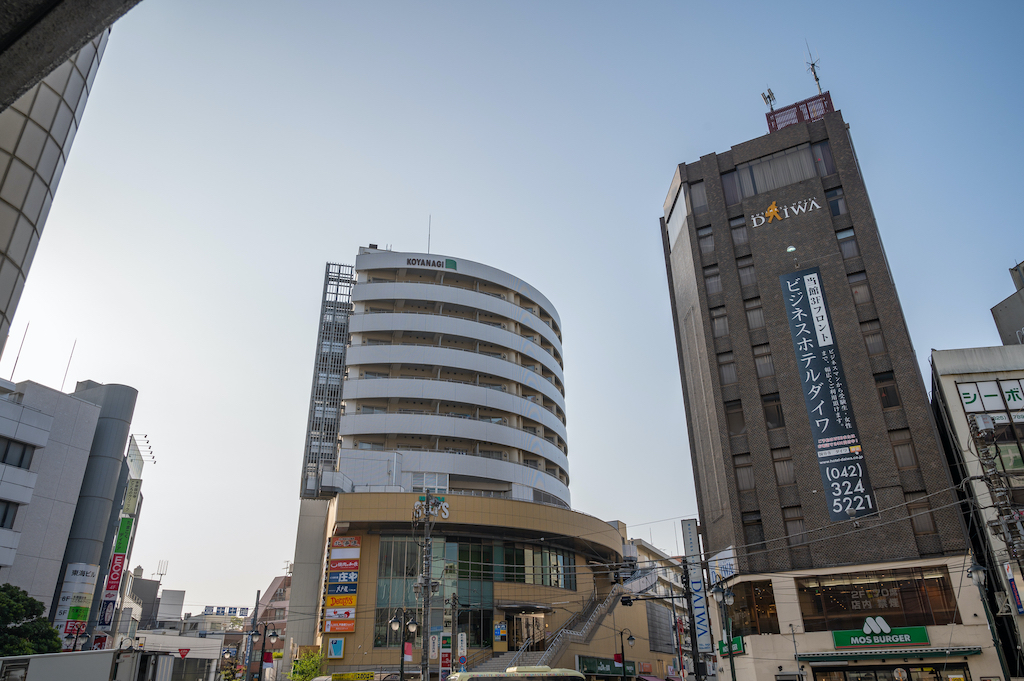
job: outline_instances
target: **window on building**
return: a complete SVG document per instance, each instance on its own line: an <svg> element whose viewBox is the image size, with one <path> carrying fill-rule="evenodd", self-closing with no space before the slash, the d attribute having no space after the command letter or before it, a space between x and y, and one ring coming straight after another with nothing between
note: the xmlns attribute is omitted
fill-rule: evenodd
<svg viewBox="0 0 1024 681"><path fill-rule="evenodd" d="M818 632L837 630L861 629L866 617L883 617L890 627L929 626L962 623L957 608L955 595L946 565L927 567L824 575L796 579L797 594L805 631Z"/></svg>
<svg viewBox="0 0 1024 681"><path fill-rule="evenodd" d="M775 371L769 344L761 344L753 347L753 354L758 377L762 378L774 375Z"/></svg>
<svg viewBox="0 0 1024 681"><path fill-rule="evenodd" d="M708 206L704 181L700 181L689 185L690 207L693 215L699 215L708 212Z"/></svg>
<svg viewBox="0 0 1024 681"><path fill-rule="evenodd" d="M768 429L772 429L781 428L785 426L780 397L778 393L773 394L762 396L765 417Z"/></svg>
<svg viewBox="0 0 1024 681"><path fill-rule="evenodd" d="M727 206L735 205L742 201L742 195L738 176L736 171L732 171L727 173L722 174L721 177L725 202Z"/></svg>
<svg viewBox="0 0 1024 681"><path fill-rule="evenodd" d="M854 232L853 228L838 231L836 234L842 256L845 259L856 257L860 255L859 248Z"/></svg>
<svg viewBox="0 0 1024 681"><path fill-rule="evenodd" d="M832 215L837 216L847 213L847 208L844 193L842 188L837 188L826 192L826 200L828 201Z"/></svg>
<svg viewBox="0 0 1024 681"><path fill-rule="evenodd" d="M718 355L720 377L722 385L727 385L737 383L737 376L736 367L734 361L734 354L731 352L726 352Z"/></svg>
<svg viewBox="0 0 1024 681"><path fill-rule="evenodd" d="M785 530L788 542L790 546L796 546L805 544L808 542L802 510L801 506L794 506L782 508L782 514L785 526Z"/></svg>
<svg viewBox="0 0 1024 681"><path fill-rule="evenodd" d="M727 336L729 333L728 318L726 313L726 309L723 305L710 310L713 335L716 338Z"/></svg>
<svg viewBox="0 0 1024 681"><path fill-rule="evenodd" d="M714 240L712 227L708 226L697 230L699 248L701 253L710 253L714 251Z"/></svg>
<svg viewBox="0 0 1024 681"><path fill-rule="evenodd" d="M438 493L443 493L448 491L449 487L449 477L447 473L425 472L414 472L412 475L412 491L415 493L423 493L427 492Z"/></svg>
<svg viewBox="0 0 1024 681"><path fill-rule="evenodd" d="M734 584L730 587L734 594L734 604L728 607L727 614L732 620L733 636L754 636L762 634L780 634L779 623L771 580L758 580Z"/></svg>
<svg viewBox="0 0 1024 681"><path fill-rule="evenodd" d="M746 256L737 259L736 264L737 264L741 286L751 286L757 283L756 273L753 262L752 256Z"/></svg>
<svg viewBox="0 0 1024 681"><path fill-rule="evenodd" d="M9 529L13 527L18 505L9 501L0 501L0 528Z"/></svg>
<svg viewBox="0 0 1024 681"><path fill-rule="evenodd" d="M772 454L778 486L796 484L795 470L791 456L791 451L789 447L783 448L773 449Z"/></svg>
<svg viewBox="0 0 1024 681"><path fill-rule="evenodd" d="M745 420L740 400L725 403L726 420L730 436L736 436L746 434Z"/></svg>
<svg viewBox="0 0 1024 681"><path fill-rule="evenodd" d="M848 279L855 304L857 305L870 302L872 297L867 279L866 272L862 271L848 275Z"/></svg>
<svg viewBox="0 0 1024 681"><path fill-rule="evenodd" d="M746 313L748 326L750 329L763 328L765 323L760 296L743 301Z"/></svg>
<svg viewBox="0 0 1024 681"><path fill-rule="evenodd" d="M737 165L736 170L742 196L746 198L774 189L818 176L819 172L809 144L805 143L798 146L751 161Z"/></svg>
<svg viewBox="0 0 1024 681"><path fill-rule="evenodd" d="M369 450L382 451L384 447L383 443L357 442L357 448L361 450Z"/></svg>
<svg viewBox="0 0 1024 681"><path fill-rule="evenodd" d="M836 170L828 141L824 141L812 145L811 149L817 171L820 176L825 176L833 174L837 172Z"/></svg>
<svg viewBox="0 0 1024 681"><path fill-rule="evenodd" d="M24 469L30 468L34 451L34 447L29 445L5 438L0 438L0 463Z"/></svg>
<svg viewBox="0 0 1024 681"><path fill-rule="evenodd" d="M874 375L879 398L883 409L899 407L901 404L893 372L885 372Z"/></svg>
<svg viewBox="0 0 1024 681"><path fill-rule="evenodd" d="M879 320L875 319L864 322L860 324L861 331L863 335L869 356L884 354L886 349Z"/></svg>
<svg viewBox="0 0 1024 681"><path fill-rule="evenodd" d="M718 265L713 265L704 268L703 272L705 280L707 295L713 295L718 294L722 292L721 278Z"/></svg>
<svg viewBox="0 0 1024 681"><path fill-rule="evenodd" d="M387 413L387 408L382 406L365 405L361 405L360 410L361 414L383 414Z"/></svg>
<svg viewBox="0 0 1024 681"><path fill-rule="evenodd" d="M738 491L746 491L755 489L756 485L752 464L751 457L749 453L735 455L733 458Z"/></svg>
<svg viewBox="0 0 1024 681"><path fill-rule="evenodd" d="M764 535L760 511L741 514L744 533L744 539L746 546L748 552L764 551L766 548L764 541Z"/></svg>
<svg viewBox="0 0 1024 681"><path fill-rule="evenodd" d="M914 534L919 536L938 533L927 497L929 495L925 492L911 492L905 493L908 515L910 518Z"/></svg>
<svg viewBox="0 0 1024 681"><path fill-rule="evenodd" d="M746 222L746 218L742 216L730 220L731 235L734 246L746 245L749 241Z"/></svg>
<svg viewBox="0 0 1024 681"><path fill-rule="evenodd" d="M889 437L898 469L914 469L919 467L909 429L901 429L897 430L889 431Z"/></svg>

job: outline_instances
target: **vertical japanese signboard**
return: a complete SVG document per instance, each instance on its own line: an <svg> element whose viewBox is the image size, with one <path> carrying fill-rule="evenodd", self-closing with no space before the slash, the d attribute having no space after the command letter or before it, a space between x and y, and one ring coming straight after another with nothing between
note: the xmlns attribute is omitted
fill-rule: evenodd
<svg viewBox="0 0 1024 681"><path fill-rule="evenodd" d="M685 519L681 521L684 540L684 553L686 557L690 590L692 598L692 621L695 628L698 647L698 651L704 653L713 653L713 648L707 604L707 592L703 578L702 557L699 535L698 521L694 519Z"/></svg>
<svg viewBox="0 0 1024 681"><path fill-rule="evenodd" d="M355 629L355 611L359 569L359 560L361 548L361 536L334 536L329 539L325 586L323 632L328 633L352 633ZM343 639L330 639L339 641Z"/></svg>
<svg viewBox="0 0 1024 681"><path fill-rule="evenodd" d="M805 403L825 492L825 497L831 520L838 521L876 513L877 508L865 465L865 461L849 399L847 384L835 339L819 271L817 267L780 276L785 308L789 322Z"/></svg>

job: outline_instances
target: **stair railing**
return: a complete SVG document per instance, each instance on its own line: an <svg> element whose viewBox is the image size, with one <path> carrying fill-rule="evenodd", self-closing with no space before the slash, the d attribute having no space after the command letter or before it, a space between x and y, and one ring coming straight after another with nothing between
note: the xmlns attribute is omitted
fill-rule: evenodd
<svg viewBox="0 0 1024 681"><path fill-rule="evenodd" d="M560 657L571 641L584 642L591 637L596 629L596 625L600 622L617 601L622 588L619 584L615 584L603 602L593 610L581 626L577 629L562 628L552 639L546 650L537 664L549 666Z"/></svg>

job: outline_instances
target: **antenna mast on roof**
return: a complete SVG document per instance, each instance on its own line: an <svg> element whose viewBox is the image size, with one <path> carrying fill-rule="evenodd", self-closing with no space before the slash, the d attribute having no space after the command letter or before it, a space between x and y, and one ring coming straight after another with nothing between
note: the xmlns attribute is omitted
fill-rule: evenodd
<svg viewBox="0 0 1024 681"><path fill-rule="evenodd" d="M430 251L431 228L432 219L432 215L428 215L428 237L427 252L429 255Z"/></svg>
<svg viewBox="0 0 1024 681"><path fill-rule="evenodd" d="M818 63L821 59L813 59L807 42L805 39L805 43L807 46L809 59L812 61L807 62L808 70L812 73L820 95L823 94L817 72Z"/></svg>
<svg viewBox="0 0 1024 681"><path fill-rule="evenodd" d="M765 103L769 107L771 111L774 111L773 105L776 100L775 96L770 88L767 88L767 93L762 93L762 97Z"/></svg>

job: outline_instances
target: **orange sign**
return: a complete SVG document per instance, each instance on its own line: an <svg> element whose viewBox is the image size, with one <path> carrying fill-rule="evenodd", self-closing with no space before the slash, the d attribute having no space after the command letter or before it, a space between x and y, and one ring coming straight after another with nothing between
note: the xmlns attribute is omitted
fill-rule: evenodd
<svg viewBox="0 0 1024 681"><path fill-rule="evenodd" d="M327 633L349 633L354 632L355 626L355 621L333 620L327 620L326 622L324 631Z"/></svg>
<svg viewBox="0 0 1024 681"><path fill-rule="evenodd" d="M331 538L330 548L357 548L361 546L361 536L336 536Z"/></svg>
<svg viewBox="0 0 1024 681"><path fill-rule="evenodd" d="M330 595L326 597L325 607L331 608L356 607L356 595Z"/></svg>

